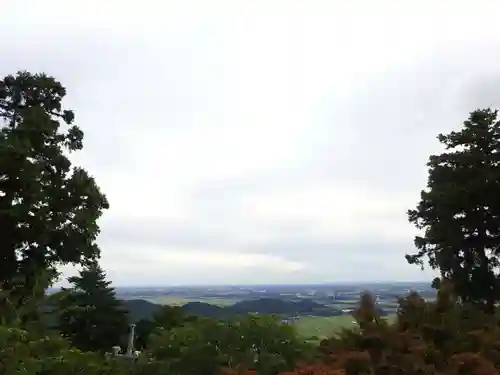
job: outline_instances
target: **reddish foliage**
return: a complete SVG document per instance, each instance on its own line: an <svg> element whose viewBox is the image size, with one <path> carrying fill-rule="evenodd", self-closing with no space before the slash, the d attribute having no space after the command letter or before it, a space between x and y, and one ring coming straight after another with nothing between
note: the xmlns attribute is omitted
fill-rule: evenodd
<svg viewBox="0 0 500 375"><path fill-rule="evenodd" d="M500 330L498 316L485 315L482 310L474 307L457 303L449 283L444 282L437 295L437 300L432 303L425 302L417 293L412 293L400 301L397 319L393 325L389 325L376 316L372 298L366 295L362 297L357 311L353 314L360 327L360 331L345 331L339 336L323 341L320 346L321 358L317 364L298 365L296 370L282 375L445 375L500 375Z"/></svg>
<svg viewBox="0 0 500 375"><path fill-rule="evenodd" d="M500 375L500 315L486 315L481 308L459 303L453 294L453 290L449 283L442 282L435 302L427 302L415 292L400 300L397 318L394 324L390 325L376 315L373 298L365 294L361 299L357 310L353 315L361 328L356 331L345 330L341 335L322 341L319 348L319 357L315 363L299 363L293 371L285 372L279 375ZM238 369L226 371L224 375L241 375L249 374Z"/></svg>

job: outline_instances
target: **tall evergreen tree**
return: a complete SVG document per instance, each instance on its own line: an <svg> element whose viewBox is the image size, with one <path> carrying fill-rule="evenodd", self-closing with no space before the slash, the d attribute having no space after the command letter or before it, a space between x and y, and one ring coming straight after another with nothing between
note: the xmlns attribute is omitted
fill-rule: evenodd
<svg viewBox="0 0 500 375"><path fill-rule="evenodd" d="M106 274L96 262L84 267L78 276L67 278L72 285L72 289L65 289L66 293L60 302L59 330L66 337L79 349L87 351L109 351L112 346L122 344L123 339L127 332L128 322L127 312L120 301L116 297L115 289L110 286L110 282L106 280Z"/></svg>
<svg viewBox="0 0 500 375"><path fill-rule="evenodd" d="M80 263L98 258L100 252L95 242L99 229L96 222L108 205L106 198L100 191L93 178L83 169L73 167L67 154L83 149L83 132L74 122L74 112L63 109L63 100L66 94L65 88L56 80L43 74L32 74L28 72L21 72L0 79L0 226L2 234L0 238L0 290L13 292L12 299L18 301L20 308L32 295L40 280L40 274L48 275L60 264L71 263ZM51 280L47 280L47 287Z"/></svg>
<svg viewBox="0 0 500 375"><path fill-rule="evenodd" d="M480 304L488 311L493 311L495 303L500 299L499 267L500 251L500 124L497 110L485 109L472 112L460 131L438 136L439 141L447 148L445 153L431 156L428 163L429 171L427 188L421 192L421 199L415 210L408 211L409 219L423 234L416 237L414 242L419 252L406 256L408 262L423 267L425 257L432 268L440 270L442 276L452 282L455 291L461 300Z"/></svg>

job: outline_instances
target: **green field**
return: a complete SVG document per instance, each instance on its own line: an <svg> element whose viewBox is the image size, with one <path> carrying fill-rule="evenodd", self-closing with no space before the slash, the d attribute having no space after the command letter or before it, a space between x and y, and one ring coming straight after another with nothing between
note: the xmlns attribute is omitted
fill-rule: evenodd
<svg viewBox="0 0 500 375"><path fill-rule="evenodd" d="M343 329L356 328L357 324L353 322L353 317L348 314L344 315L327 317L311 316L307 316L299 317L293 324L296 328L299 335L306 338L315 337L321 339L332 336L334 334L339 332ZM219 306L229 306L239 301L225 298L197 297L189 298L166 295L168 296L148 297L144 297L144 299L157 304L176 306L180 306L190 302L200 302L207 303ZM337 308L348 308L351 303L354 308L357 301L345 300L330 306ZM390 321L394 320L394 315L390 315L386 318Z"/></svg>
<svg viewBox="0 0 500 375"><path fill-rule="evenodd" d="M342 316L324 317L308 316L300 317L294 324L299 334L304 337L311 337L315 336L321 338L329 337L336 333L340 332L343 328L347 329L352 328L356 328L357 324L353 322L353 317L349 315L340 315ZM394 321L395 316L390 314L387 318L389 322Z"/></svg>
<svg viewBox="0 0 500 375"><path fill-rule="evenodd" d="M174 296L160 296L158 297L145 297L144 299L150 302L163 305L180 306L190 302L201 302L215 305L220 306L225 306L232 305L239 301L223 298L212 298L208 297L204 298L186 298Z"/></svg>
<svg viewBox="0 0 500 375"><path fill-rule="evenodd" d="M336 300L332 302L333 305L337 305L352 304L357 304L359 301L359 299L353 299L351 300Z"/></svg>
<svg viewBox="0 0 500 375"><path fill-rule="evenodd" d="M309 337L316 336L322 338L328 337L344 328L354 328L357 326L352 323L354 317L347 315L341 315L343 316L325 317L308 316L300 317L294 324L298 333L304 337Z"/></svg>

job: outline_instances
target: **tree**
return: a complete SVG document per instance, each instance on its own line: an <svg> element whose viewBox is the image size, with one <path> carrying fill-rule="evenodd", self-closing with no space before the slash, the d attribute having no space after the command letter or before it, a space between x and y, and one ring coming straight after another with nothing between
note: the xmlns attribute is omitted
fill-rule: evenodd
<svg viewBox="0 0 500 375"><path fill-rule="evenodd" d="M74 285L66 294L60 301L59 329L63 335L71 341L73 345L82 350L87 351L91 350L104 352L110 350L113 346L121 344L127 332L128 323L127 312L123 307L121 302L116 297L114 289L110 286L110 282L106 280L106 276L104 272L96 262L95 262L82 269L79 276L71 277L67 280Z"/></svg>
<svg viewBox="0 0 500 375"><path fill-rule="evenodd" d="M446 281L440 285L435 301L426 301L414 291L399 301L398 312L394 324L380 324L383 320L374 318L373 300L365 294L359 304L360 311L357 315L358 322L363 322L358 329L345 329L320 343L320 352L315 361L303 363L299 363L296 370L285 375L359 375L376 374L393 375L397 374L414 375L500 375L500 357L495 347L500 337L500 330L498 326L498 316L486 314L478 305L458 303L450 294L451 283ZM224 375L237 375L235 370Z"/></svg>
<svg viewBox="0 0 500 375"><path fill-rule="evenodd" d="M84 352L70 347L69 342L54 332L42 335L35 334L28 330L0 325L0 374L70 375L90 374L95 375L159 375L164 373L157 370L156 366L145 359L139 358L132 367L128 361L124 361L119 358L107 358L94 352Z"/></svg>
<svg viewBox="0 0 500 375"><path fill-rule="evenodd" d="M275 374L287 369L291 369L297 360L306 358L312 350L312 345L308 344L297 336L293 326L281 323L278 317L249 315L243 317L237 316L224 321L217 320L210 318L201 318L197 320L169 330L158 330L151 335L148 350L155 359L161 361L169 374L180 374L184 375L209 374L217 373L220 367L233 367L238 365L255 370L260 374Z"/></svg>
<svg viewBox="0 0 500 375"><path fill-rule="evenodd" d="M421 192L421 199L416 208L408 211L409 221L424 233L414 239L418 253L405 256L408 262L422 266L425 257L432 269L439 269L443 277L451 281L458 297L465 302L469 301L483 306L488 312L493 312L495 302L500 298L500 288L498 272L500 249L500 123L497 119L498 111L489 109L473 111L460 131L438 136L439 141L446 147L447 152L429 157L429 172L427 188Z"/></svg>
<svg viewBox="0 0 500 375"><path fill-rule="evenodd" d="M73 167L66 154L82 149L83 133L74 123L74 112L62 109L62 101L66 94L65 88L56 80L43 74L34 74L19 71L15 76L9 75L0 80L0 226L2 233L0 240L0 290L14 290L22 295L30 294L37 281L39 271L55 270L57 264L80 263L98 258L99 249L95 242L99 229L96 221L108 206L106 198L100 191L92 177L83 169Z"/></svg>
<svg viewBox="0 0 500 375"><path fill-rule="evenodd" d="M191 323L196 321L199 317L193 316L185 315L181 306L161 306L154 314L151 320L147 319L141 319L136 324L136 340L135 342L136 348L141 349L145 347L151 334L156 330L160 328L165 330L169 330L173 328L182 326L187 323Z"/></svg>
<svg viewBox="0 0 500 375"><path fill-rule="evenodd" d="M52 277L52 273L49 272L44 275L42 272L38 272L35 285L31 288L31 294L26 294L22 296L17 295L10 290L0 290L0 324L18 327L23 326L25 327L29 325L30 330L44 330L47 326L44 316L46 311L44 307L50 303L52 297L45 294L46 290L47 280Z"/></svg>

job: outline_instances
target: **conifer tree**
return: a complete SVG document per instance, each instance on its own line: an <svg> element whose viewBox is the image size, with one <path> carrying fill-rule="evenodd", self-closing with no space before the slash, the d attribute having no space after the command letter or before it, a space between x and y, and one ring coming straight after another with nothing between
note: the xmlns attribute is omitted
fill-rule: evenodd
<svg viewBox="0 0 500 375"><path fill-rule="evenodd" d="M428 164L429 172L427 188L421 192L421 199L416 208L408 212L409 220L423 233L415 238L417 253L405 256L409 263L423 266L425 259L432 268L440 270L441 276L452 283L455 292L462 302L470 302L479 305L490 313L494 312L495 303L500 300L500 280L499 276L500 258L500 123L497 110L485 109L472 112L460 131L454 131L446 135L440 134L437 139L447 148L445 153L430 156Z"/></svg>
<svg viewBox="0 0 500 375"><path fill-rule="evenodd" d="M87 351L109 351L112 346L123 344L123 338L127 334L128 320L127 313L122 304L116 297L115 289L110 286L110 282L106 280L106 275L96 261L83 268L78 276L67 278L73 287L65 290L66 294L60 302L59 328L62 334L70 340L75 347Z"/></svg>

